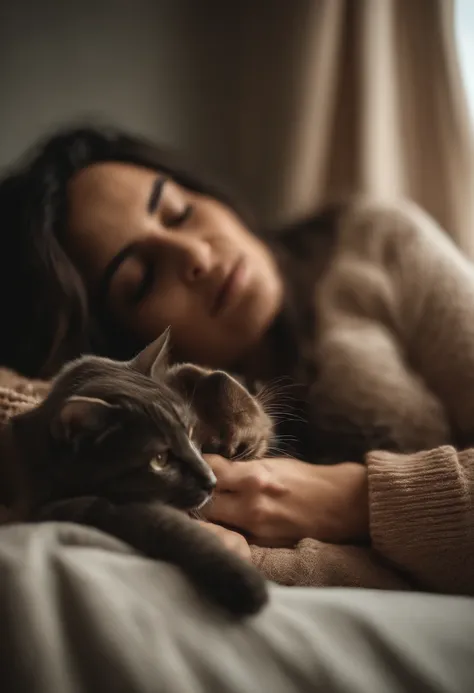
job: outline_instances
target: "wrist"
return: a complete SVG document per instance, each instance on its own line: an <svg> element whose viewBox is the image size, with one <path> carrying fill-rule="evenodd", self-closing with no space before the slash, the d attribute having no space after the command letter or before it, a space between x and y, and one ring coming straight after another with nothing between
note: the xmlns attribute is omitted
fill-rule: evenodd
<svg viewBox="0 0 474 693"><path fill-rule="evenodd" d="M317 485L317 494L321 495L321 482L326 486L326 490L320 502L315 505L314 509L316 516L311 536L322 541L333 543L346 543L357 542L368 537L369 531L368 477L366 466L357 463L345 462L334 465L326 466L314 465L313 470L314 479Z"/></svg>
<svg viewBox="0 0 474 693"><path fill-rule="evenodd" d="M343 488L342 508L344 524L348 533L347 540L360 540L369 537L369 502L368 475L366 466L362 464L349 462L339 464L340 480L342 490Z"/></svg>

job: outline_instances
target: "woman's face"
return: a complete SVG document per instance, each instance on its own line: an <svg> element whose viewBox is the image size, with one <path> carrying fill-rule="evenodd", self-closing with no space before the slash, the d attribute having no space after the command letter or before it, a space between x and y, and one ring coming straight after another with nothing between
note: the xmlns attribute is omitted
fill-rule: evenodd
<svg viewBox="0 0 474 693"><path fill-rule="evenodd" d="M70 206L68 250L86 282L91 296L103 302L104 309L132 336L142 343L150 342L171 324L173 341L180 358L208 364L217 367L226 367L242 358L258 345L280 307L282 298L282 283L273 257L265 245L252 234L229 208L212 198L192 192L159 173L133 165L109 162L93 165L79 172L70 182L69 195Z"/></svg>

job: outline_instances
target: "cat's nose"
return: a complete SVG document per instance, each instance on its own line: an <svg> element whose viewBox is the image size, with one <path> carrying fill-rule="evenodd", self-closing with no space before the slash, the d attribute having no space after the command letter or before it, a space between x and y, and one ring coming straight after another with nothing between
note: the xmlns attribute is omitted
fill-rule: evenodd
<svg viewBox="0 0 474 693"><path fill-rule="evenodd" d="M206 477L203 484L203 489L209 493L213 491L216 486L217 482L217 479L213 472L210 472Z"/></svg>

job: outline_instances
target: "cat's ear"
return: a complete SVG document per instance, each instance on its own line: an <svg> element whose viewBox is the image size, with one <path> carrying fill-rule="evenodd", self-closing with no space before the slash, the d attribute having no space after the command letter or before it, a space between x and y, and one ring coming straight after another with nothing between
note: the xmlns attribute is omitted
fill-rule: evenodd
<svg viewBox="0 0 474 693"><path fill-rule="evenodd" d="M51 432L56 439L66 441L73 441L85 434L102 432L109 427L113 417L117 408L102 399L82 396L72 396L64 402L59 413L53 420L51 424Z"/></svg>
<svg viewBox="0 0 474 693"><path fill-rule="evenodd" d="M158 378L167 368L169 364L169 349L171 334L171 330L169 326L161 335L144 349L128 363L129 366L140 373L154 379Z"/></svg>

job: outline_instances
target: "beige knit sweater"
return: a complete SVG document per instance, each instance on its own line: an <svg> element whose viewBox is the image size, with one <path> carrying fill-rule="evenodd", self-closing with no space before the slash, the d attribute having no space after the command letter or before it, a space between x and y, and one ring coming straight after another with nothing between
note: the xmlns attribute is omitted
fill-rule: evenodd
<svg viewBox="0 0 474 693"><path fill-rule="evenodd" d="M474 596L474 448L458 453L453 447L446 446L412 455L397 455L381 452L373 452L366 457L369 480L369 492L371 548L331 545L311 539L304 539L293 549L269 549L252 547L253 560L268 578L287 585L330 586L347 586L392 589L417 589L425 591Z"/></svg>
<svg viewBox="0 0 474 693"><path fill-rule="evenodd" d="M346 586L391 589L417 589L447 593L474 595L474 449L458 453L452 447L441 447L431 451L405 456L376 452L369 454L366 461L369 476L371 548L331 545L311 539L302 539L294 549L274 549L252 546L252 555L255 563L268 578L285 585L316 586ZM37 381L29 381L5 369L0 369L0 426L12 416L35 406L45 394L48 384Z"/></svg>

